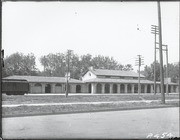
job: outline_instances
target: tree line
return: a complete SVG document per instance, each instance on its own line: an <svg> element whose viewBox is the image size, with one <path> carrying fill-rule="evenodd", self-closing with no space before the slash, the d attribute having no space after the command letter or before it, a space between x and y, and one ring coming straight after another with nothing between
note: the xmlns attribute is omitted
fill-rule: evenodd
<svg viewBox="0 0 180 140"><path fill-rule="evenodd" d="M156 65L155 70L156 68L156 81L160 81L160 63L156 62L156 64L154 62L149 66L145 65L147 66L145 66L143 71L141 71L141 75L142 73L146 78L147 79L153 81L154 79L154 66ZM165 66L164 64L163 70L164 78L166 78L167 77L166 74L166 69L168 69L168 75L169 79L170 77L172 82L177 82L177 81L179 78L179 63L173 64L174 63L169 63L167 68L166 64Z"/></svg>
<svg viewBox="0 0 180 140"><path fill-rule="evenodd" d="M4 60L4 66L2 74L3 77L14 75L21 75L42 76L51 76L64 77L66 72L67 72L67 53L54 53L56 54L51 53L50 54L41 56L39 60L41 65L43 66L43 71L41 71L37 68L35 55L32 53L25 55L22 53L18 52L6 57ZM71 77L77 79L81 77L88 71L89 67L93 66L93 68L97 69L101 69L122 70L127 70L125 71L133 70L133 68L131 64L123 65L116 61L113 57L98 55L93 57L91 54L82 55L80 56L76 54L72 51L69 57L70 57L69 62Z"/></svg>
<svg viewBox="0 0 180 140"><path fill-rule="evenodd" d="M43 66L43 70L41 71L37 68L35 55L32 53L25 55L22 53L18 52L4 58L4 67L2 71L2 76L4 77L14 75L20 75L41 76L49 76L64 77L66 72L67 72L67 53L50 53L47 55L42 55L39 60L41 65ZM99 69L120 70L130 71L134 69L133 68L131 64L122 65L122 64L117 61L112 57L99 55L93 57L91 54L87 54L79 56L72 51L69 57L69 65L70 69L71 77L77 79L81 78L88 70L92 65L94 69ZM176 82L178 78L179 68L178 64L174 64L170 63L172 64L168 64L168 74L170 78L171 76L172 82ZM141 73L142 74L149 80L154 80L154 62L149 66L145 66ZM160 65L157 61L156 64L156 80L160 82ZM164 66L164 75L166 70L166 66Z"/></svg>

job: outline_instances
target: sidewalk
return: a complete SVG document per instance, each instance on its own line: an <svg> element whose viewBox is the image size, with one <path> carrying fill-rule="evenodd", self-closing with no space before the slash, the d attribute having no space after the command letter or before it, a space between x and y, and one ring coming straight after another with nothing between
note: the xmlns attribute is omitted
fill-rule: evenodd
<svg viewBox="0 0 180 140"><path fill-rule="evenodd" d="M138 93L132 93L134 94L130 93L119 93L121 94L117 93L119 94L111 93L102 93L104 94L100 93L94 93L96 94L87 93L69 93L68 96L72 96L77 95L78 96L79 95L92 96L96 95L94 96L98 95L102 96L103 95L110 95L108 96L115 95L119 95L117 96L126 95L135 95L139 96L139 95ZM61 96L65 96L65 93L39 93L41 94L35 93L27 93L29 94L25 94L25 96L55 96L53 95ZM154 93L141 93L140 95L149 95L154 95ZM178 93L169 93L169 95L173 94L177 95L175 94L180 94ZM156 93L156 95L161 95L161 93ZM166 92L165 95L167 95Z"/></svg>
<svg viewBox="0 0 180 140"><path fill-rule="evenodd" d="M79 105L90 104L94 105L103 104L116 104L131 103L149 103L156 102L160 102L160 100L137 100L135 101L119 101L103 102L81 102L65 103L42 103L36 104L38 103L34 104L18 104L6 105L2 105L2 107L13 107L28 106L53 106L57 105L55 106L60 105ZM172 100L166 100L166 103L170 102L174 102L174 101L176 102L180 100L178 99L174 99Z"/></svg>

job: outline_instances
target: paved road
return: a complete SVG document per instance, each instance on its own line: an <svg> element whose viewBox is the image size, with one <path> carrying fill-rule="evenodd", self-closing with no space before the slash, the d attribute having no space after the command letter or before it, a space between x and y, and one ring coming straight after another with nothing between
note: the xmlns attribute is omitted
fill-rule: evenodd
<svg viewBox="0 0 180 140"><path fill-rule="evenodd" d="M137 110L119 111L103 112L89 113L71 114L38 116L24 117L2 118L3 128L3 138L22 138L20 139L27 138L87 138L146 138L151 132L153 135L157 134L161 135L166 132L166 133L170 133L175 137L179 137L179 110L178 106L173 108L167 108L149 109Z"/></svg>

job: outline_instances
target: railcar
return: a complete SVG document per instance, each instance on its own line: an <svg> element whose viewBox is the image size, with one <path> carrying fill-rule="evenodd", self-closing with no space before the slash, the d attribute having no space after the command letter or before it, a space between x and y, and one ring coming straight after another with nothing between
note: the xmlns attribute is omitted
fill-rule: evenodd
<svg viewBox="0 0 180 140"><path fill-rule="evenodd" d="M7 95L24 95L25 93L29 93L29 84L27 80L7 79L2 79L2 93L6 94Z"/></svg>

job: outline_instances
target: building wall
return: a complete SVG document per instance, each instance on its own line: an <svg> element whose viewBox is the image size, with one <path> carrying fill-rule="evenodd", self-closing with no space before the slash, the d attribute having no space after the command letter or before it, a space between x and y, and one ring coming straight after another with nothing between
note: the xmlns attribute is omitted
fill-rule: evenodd
<svg viewBox="0 0 180 140"><path fill-rule="evenodd" d="M88 84L83 84L82 87L82 92L84 93L88 93Z"/></svg>
<svg viewBox="0 0 180 140"><path fill-rule="evenodd" d="M64 89L63 88L63 84L56 84L55 87L55 93L63 93Z"/></svg>
<svg viewBox="0 0 180 140"><path fill-rule="evenodd" d="M35 86L34 88L33 86L32 92L35 93L42 93L42 86Z"/></svg>
<svg viewBox="0 0 180 140"><path fill-rule="evenodd" d="M31 93L42 93L42 84L38 83L31 83L29 84L30 92Z"/></svg>
<svg viewBox="0 0 180 140"><path fill-rule="evenodd" d="M63 93L64 91L64 84L60 84L61 86L56 85L60 83L30 83L29 86L30 84L29 88L30 86L30 93L45 93L46 91L46 85L49 85L50 89L49 88L50 92L51 93Z"/></svg>
<svg viewBox="0 0 180 140"><path fill-rule="evenodd" d="M66 91L66 83L32 83L28 84L30 85L30 93L45 93L46 91L46 85L50 85L50 90L49 88L50 92L48 93L65 93ZM71 82L69 85L69 93L88 93L88 89L87 84L83 84L83 83L80 84L76 83L78 84L74 83L72 84Z"/></svg>
<svg viewBox="0 0 180 140"><path fill-rule="evenodd" d="M62 87L58 87L60 86L56 87L55 88L55 93L62 93Z"/></svg>
<svg viewBox="0 0 180 140"><path fill-rule="evenodd" d="M88 71L82 78L83 81L91 79L98 77L90 71Z"/></svg>
<svg viewBox="0 0 180 140"><path fill-rule="evenodd" d="M116 93L114 94L121 93L138 93L137 86L139 84L127 83L74 83L70 83L69 87L70 85L69 93L92 93L90 94L100 93L104 94L105 93ZM47 86L45 85L49 85L50 86L49 93L65 93L66 89L66 83L30 83L30 93L45 93L47 90ZM154 91L153 84L145 84L141 83L141 93L154 93ZM169 85L169 93L177 93L179 92L178 87L178 85ZM157 93L161 93L160 84L157 84L156 86L157 90L156 89ZM165 91L166 93L166 90Z"/></svg>

